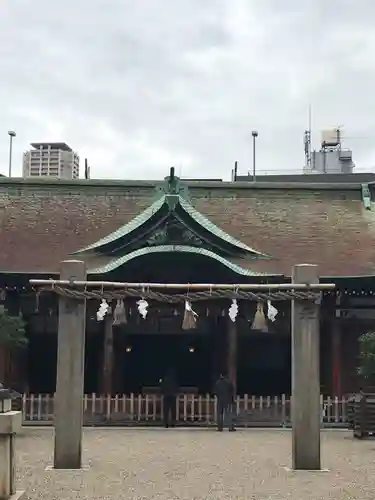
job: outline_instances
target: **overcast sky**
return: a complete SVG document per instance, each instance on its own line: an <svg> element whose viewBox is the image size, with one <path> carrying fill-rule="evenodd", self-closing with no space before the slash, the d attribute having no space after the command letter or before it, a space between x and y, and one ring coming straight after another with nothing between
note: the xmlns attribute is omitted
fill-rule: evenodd
<svg viewBox="0 0 375 500"><path fill-rule="evenodd" d="M342 125L346 146L352 147L357 170L372 170L375 163L375 0L27 0L1 0L0 8L0 173L8 174L8 129L17 131L13 155L14 175L21 175L22 153L32 141L65 141L80 154L82 168L84 156L90 160L92 178L163 178L172 164L183 177L229 177L235 160L239 161L239 174L251 169L251 129L259 130L257 161L259 171L271 173L298 173L304 164L303 134L308 122L308 106L311 101L314 146L319 147L320 130Z"/></svg>

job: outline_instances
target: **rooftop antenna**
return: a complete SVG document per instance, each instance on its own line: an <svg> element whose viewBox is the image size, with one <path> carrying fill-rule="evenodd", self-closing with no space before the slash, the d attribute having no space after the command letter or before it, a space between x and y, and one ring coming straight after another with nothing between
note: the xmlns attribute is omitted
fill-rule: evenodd
<svg viewBox="0 0 375 500"><path fill-rule="evenodd" d="M311 129L312 117L311 104L309 104L308 113L308 128L304 133L304 141L305 163L305 171L307 172L311 172Z"/></svg>
<svg viewBox="0 0 375 500"><path fill-rule="evenodd" d="M252 131L253 145L253 174L252 178L253 182L256 182L256 138L259 136L258 131L254 130Z"/></svg>

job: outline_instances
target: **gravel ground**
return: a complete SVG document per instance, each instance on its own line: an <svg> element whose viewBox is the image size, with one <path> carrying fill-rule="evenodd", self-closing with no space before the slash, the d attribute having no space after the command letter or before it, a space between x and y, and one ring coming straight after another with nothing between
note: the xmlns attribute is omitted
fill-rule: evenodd
<svg viewBox="0 0 375 500"><path fill-rule="evenodd" d="M36 500L69 499L106 499L147 500L208 499L212 500L231 499L277 500L282 499L310 500L327 499L375 499L375 440L355 441L347 431L322 431L322 467L329 468L329 472L288 472L283 468L291 466L291 433L287 430L239 430L235 433L218 433L210 429L84 429L83 460L89 469L80 471L45 471L45 467L52 464L53 448L53 428L24 428L17 441L17 488L26 490L27 498Z"/></svg>

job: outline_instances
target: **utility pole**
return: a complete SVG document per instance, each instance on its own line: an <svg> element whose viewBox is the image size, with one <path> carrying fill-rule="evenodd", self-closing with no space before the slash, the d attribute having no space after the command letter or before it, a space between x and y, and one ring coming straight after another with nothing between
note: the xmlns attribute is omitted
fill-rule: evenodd
<svg viewBox="0 0 375 500"><path fill-rule="evenodd" d="M252 132L253 142L253 182L256 182L256 139L258 136L258 131L253 130Z"/></svg>
<svg viewBox="0 0 375 500"><path fill-rule="evenodd" d="M16 137L16 132L12 130L9 130L8 133L10 139L9 148L9 178L11 178L12 174L12 152L13 142L13 138Z"/></svg>
<svg viewBox="0 0 375 500"><path fill-rule="evenodd" d="M85 169L84 176L85 174L85 179L90 179L90 167L88 165L88 161L86 157L85 159Z"/></svg>
<svg viewBox="0 0 375 500"><path fill-rule="evenodd" d="M232 181L234 181L234 183L237 179L238 169L238 161L235 161L234 168L232 172Z"/></svg>

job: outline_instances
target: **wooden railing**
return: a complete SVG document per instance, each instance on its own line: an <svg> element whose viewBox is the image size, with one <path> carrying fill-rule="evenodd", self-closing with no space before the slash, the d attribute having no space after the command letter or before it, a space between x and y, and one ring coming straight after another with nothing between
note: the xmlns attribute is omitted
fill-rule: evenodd
<svg viewBox="0 0 375 500"><path fill-rule="evenodd" d="M163 417L162 400L161 396L156 394L144 395L118 395L114 397L93 394L84 396L84 425L157 425L161 423ZM246 427L255 426L289 426L291 418L291 398L286 396L262 397L245 395L236 397L235 406L237 417L237 425ZM216 398L210 395L205 396L190 394L178 396L176 407L177 425L213 425L216 421ZM22 402L15 402L15 407L22 407L24 424L36 424L49 425L53 423L54 403L54 395L42 394L23 394ZM347 421L347 400L343 398L321 397L321 413L322 425L345 425Z"/></svg>

